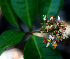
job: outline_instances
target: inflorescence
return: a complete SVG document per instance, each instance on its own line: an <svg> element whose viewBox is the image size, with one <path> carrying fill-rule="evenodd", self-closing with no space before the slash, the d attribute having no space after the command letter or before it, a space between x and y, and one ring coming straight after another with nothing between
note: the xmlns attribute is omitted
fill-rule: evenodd
<svg viewBox="0 0 70 59"><path fill-rule="evenodd" d="M56 41L59 42L59 40L63 41L61 40L67 38L65 39L69 38L68 35L68 34L65 33L66 28L64 27L67 27L66 22L60 21L60 17L58 15L57 23L54 16L50 16L50 20L47 20L49 19L45 16L47 15L43 15L44 19L43 17L44 23L40 23L42 27L43 28L39 31L42 33L51 33L51 36L50 34L48 39L44 38L45 40L42 42L47 43L47 47L46 45L47 48L50 44L50 41L53 47L53 49L55 49L57 45Z"/></svg>

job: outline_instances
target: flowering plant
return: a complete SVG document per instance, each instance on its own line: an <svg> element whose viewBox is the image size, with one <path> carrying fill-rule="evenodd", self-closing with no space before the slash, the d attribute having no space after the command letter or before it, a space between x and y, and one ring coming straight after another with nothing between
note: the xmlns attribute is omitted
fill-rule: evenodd
<svg viewBox="0 0 70 59"><path fill-rule="evenodd" d="M60 17L58 15L57 23L54 16L50 16L50 20L47 20L49 19L45 16L47 15L43 15L44 19L43 17L44 23L41 23L42 27L43 28L39 31L42 33L51 33L51 36L50 34L48 39L44 38L45 40L42 42L47 43L47 47L46 45L47 48L50 44L51 41L53 43L51 43L53 47L53 49L55 49L57 45L56 41L59 42L59 40L63 41L61 40L67 38L65 39L69 38L68 35L68 34L65 33L66 28L64 27L67 27L66 22L60 21Z"/></svg>
<svg viewBox="0 0 70 59"><path fill-rule="evenodd" d="M65 29L66 25L64 25L66 23L60 21L60 16L58 20L58 23L55 21L55 18L59 13L60 10L61 10L62 7L62 4L63 4L63 0L8 0L6 1L6 0L0 0L0 6L1 6L2 15L5 17L6 20L8 21L10 24L13 25L14 27L17 27L13 30L13 27L12 30L9 29L9 30L4 30L4 32L1 32L1 35L0 35L0 55L3 53L4 50L8 47L14 45L14 48L18 48L23 51L23 54L24 54L24 59L58 59L59 58L59 59L62 59L62 57L59 51L56 47L57 45L56 41L59 41L59 39L63 39L64 38L64 35L66 38L69 38L68 35L64 31L65 31L66 28ZM39 30L39 33L52 33L48 37L49 37L48 39L47 38L39 37L39 36L36 36L33 34L35 32L35 33L38 32L38 31L35 30L36 28L34 29L35 25L37 25L38 20L37 20L36 24L35 23L34 20L37 18L38 19L39 17L40 23L38 23L40 25L40 23L41 23L42 26L42 29L41 30ZM50 15L54 15L55 17L52 16L50 17ZM44 18L43 18L43 20L42 20L42 14ZM41 22L43 22L44 19L44 23L41 23ZM4 26L2 26L6 28L6 27L5 27L6 25ZM50 20L48 20L49 18L50 17ZM51 46L50 43L53 45ZM46 15L43 15L43 14L46 14ZM38 18L36 17L38 15ZM18 22L18 19L19 19L19 22ZM47 43L47 46L46 46L46 43ZM2 29L0 29L1 31ZM52 46L54 47L52 48ZM47 49L46 47L48 47ZM46 16L48 16L46 17ZM56 25L56 24L58 24ZM46 39L44 40L44 39ZM56 11L56 12L55 12ZM4 24L4 23L3 23ZM2 27L1 27L2 28ZM34 30L35 30L35 31ZM62 32L63 31L63 32ZM64 33L63 32L64 32ZM63 34L63 35L62 34ZM52 42L52 43L51 43ZM50 46L49 46L50 45ZM45 46L46 46L46 47ZM48 47L49 46L49 47ZM53 48L54 48L54 49ZM55 48L56 48L56 49ZM55 49L55 50L54 49ZM51 53L52 52L52 53Z"/></svg>

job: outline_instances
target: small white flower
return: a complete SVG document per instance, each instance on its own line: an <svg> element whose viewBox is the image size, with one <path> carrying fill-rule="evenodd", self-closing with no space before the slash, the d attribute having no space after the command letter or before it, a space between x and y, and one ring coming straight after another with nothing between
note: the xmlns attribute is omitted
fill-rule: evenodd
<svg viewBox="0 0 70 59"><path fill-rule="evenodd" d="M55 37L52 37L52 41L54 38Z"/></svg>
<svg viewBox="0 0 70 59"><path fill-rule="evenodd" d="M45 27L48 28L49 28L49 24L48 26Z"/></svg>
<svg viewBox="0 0 70 59"><path fill-rule="evenodd" d="M51 17L50 20L54 18L52 17Z"/></svg>
<svg viewBox="0 0 70 59"><path fill-rule="evenodd" d="M53 26L52 24L51 27Z"/></svg>
<svg viewBox="0 0 70 59"><path fill-rule="evenodd" d="M65 39L66 35L65 31L64 33L63 31L63 39Z"/></svg>
<svg viewBox="0 0 70 59"><path fill-rule="evenodd" d="M46 14L45 16L43 14L44 19L43 17L44 22L46 19Z"/></svg>
<svg viewBox="0 0 70 59"><path fill-rule="evenodd" d="M48 29L49 29L49 25L45 27L47 28Z"/></svg>
<svg viewBox="0 0 70 59"><path fill-rule="evenodd" d="M66 26L64 25L59 25L62 26Z"/></svg>
<svg viewBox="0 0 70 59"><path fill-rule="evenodd" d="M60 32L63 32L63 29L59 29Z"/></svg>
<svg viewBox="0 0 70 59"><path fill-rule="evenodd" d="M63 32L63 34L66 34L66 32Z"/></svg>
<svg viewBox="0 0 70 59"><path fill-rule="evenodd" d="M49 35L49 39L52 39L53 41L54 37L54 36Z"/></svg>
<svg viewBox="0 0 70 59"><path fill-rule="evenodd" d="M53 38L51 37L53 36L49 35L49 39Z"/></svg>
<svg viewBox="0 0 70 59"><path fill-rule="evenodd" d="M49 26L50 25L46 26L47 30L48 33Z"/></svg>
<svg viewBox="0 0 70 59"><path fill-rule="evenodd" d="M56 34L57 38L59 34Z"/></svg>
<svg viewBox="0 0 70 59"><path fill-rule="evenodd" d="M57 41L54 41L54 45L56 42Z"/></svg>
<svg viewBox="0 0 70 59"><path fill-rule="evenodd" d="M58 21L60 21L60 17L58 15Z"/></svg>
<svg viewBox="0 0 70 59"><path fill-rule="evenodd" d="M65 32L63 35L64 36L66 36Z"/></svg>
<svg viewBox="0 0 70 59"><path fill-rule="evenodd" d="M63 39L65 39L65 36L63 36Z"/></svg>
<svg viewBox="0 0 70 59"><path fill-rule="evenodd" d="M50 44L50 42L48 42L46 47L48 47Z"/></svg>
<svg viewBox="0 0 70 59"><path fill-rule="evenodd" d="M56 43L56 41L54 41L52 45L53 46L57 46Z"/></svg>
<svg viewBox="0 0 70 59"><path fill-rule="evenodd" d="M66 36L66 34L63 34L63 36Z"/></svg>
<svg viewBox="0 0 70 59"><path fill-rule="evenodd" d="M43 18L44 22L46 19L47 18Z"/></svg>
<svg viewBox="0 0 70 59"><path fill-rule="evenodd" d="M56 24L59 25L59 23Z"/></svg>

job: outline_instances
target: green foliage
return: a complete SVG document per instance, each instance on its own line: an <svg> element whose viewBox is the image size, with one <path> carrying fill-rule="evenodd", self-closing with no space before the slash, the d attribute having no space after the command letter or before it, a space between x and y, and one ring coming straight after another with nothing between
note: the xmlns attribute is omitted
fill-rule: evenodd
<svg viewBox="0 0 70 59"><path fill-rule="evenodd" d="M9 23L18 28L19 28L18 21L17 23L17 18L14 12L10 3L10 0L0 0L1 5L0 3L1 7L2 13Z"/></svg>
<svg viewBox="0 0 70 59"><path fill-rule="evenodd" d="M12 30L8 30L4 32L3 32L0 37L0 52L1 54L1 49L4 48L9 47L7 46L11 46L20 42L25 34L24 32Z"/></svg>
<svg viewBox="0 0 70 59"><path fill-rule="evenodd" d="M43 15L46 15L49 20L51 15L52 16L56 17L59 13L60 9L61 10L63 2L63 0L39 0L38 3L38 9L37 7L38 11L38 15L41 23L44 22L43 19Z"/></svg>
<svg viewBox="0 0 70 59"><path fill-rule="evenodd" d="M7 21L13 25L14 26L18 28L20 27L18 24L17 19L17 15L29 28L31 32L33 24L33 23L35 19L37 11L38 13L38 15L41 23L44 22L43 19L43 15L46 15L49 20L50 16L52 16L56 17L61 9L63 1L64 0L0 0L0 4L2 11L2 12L4 16L7 20ZM46 46L47 44L42 42L45 40L41 37L35 36L32 35L31 37L26 44L24 50L24 58L27 59L62 59L61 55L58 49L56 48L57 49L53 49L51 45L47 48ZM5 49L6 47L11 46L20 42L25 34L24 32L12 30L8 30L4 32L0 35L0 56L1 54Z"/></svg>
<svg viewBox="0 0 70 59"><path fill-rule="evenodd" d="M51 45L48 47L45 46L48 44L44 43L43 44L44 38L36 36L33 36L33 34L26 44L24 50L24 58L27 59L62 59L62 57L58 49L56 48L57 49L53 49L52 45Z"/></svg>
<svg viewBox="0 0 70 59"><path fill-rule="evenodd" d="M11 0L11 3L13 8L18 16L19 18L20 16L20 18L30 29L31 31L32 27L32 26L36 16L37 3L37 0Z"/></svg>
<svg viewBox="0 0 70 59"><path fill-rule="evenodd" d="M0 47L3 47L1 48L6 47L19 43L25 34L24 32L12 30L8 30L4 32L3 32L0 37Z"/></svg>
<svg viewBox="0 0 70 59"><path fill-rule="evenodd" d="M2 54L5 49L6 48L0 48L0 56Z"/></svg>

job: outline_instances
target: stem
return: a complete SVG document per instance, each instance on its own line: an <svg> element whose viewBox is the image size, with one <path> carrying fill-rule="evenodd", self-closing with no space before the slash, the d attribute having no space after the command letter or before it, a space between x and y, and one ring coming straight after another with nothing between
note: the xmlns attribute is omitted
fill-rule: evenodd
<svg viewBox="0 0 70 59"><path fill-rule="evenodd" d="M40 33L40 31L34 31L30 32L26 32L26 34L38 33Z"/></svg>

